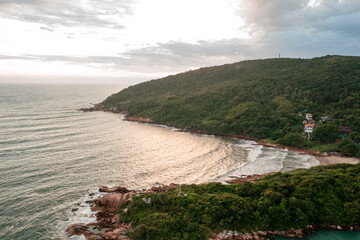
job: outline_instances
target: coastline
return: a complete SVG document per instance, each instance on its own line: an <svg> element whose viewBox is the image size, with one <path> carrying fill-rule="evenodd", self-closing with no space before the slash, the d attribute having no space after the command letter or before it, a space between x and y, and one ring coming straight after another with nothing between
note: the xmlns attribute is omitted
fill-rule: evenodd
<svg viewBox="0 0 360 240"><path fill-rule="evenodd" d="M92 204L92 210L97 211L96 216L96 222L88 224L73 224L67 227L67 232L70 236L75 235L84 235L86 239L115 239L132 240L127 235L132 229L131 224L125 223L120 223L120 219L121 213L119 214L118 210L121 204L129 200L131 201L132 197L149 193L154 193L165 192L173 188L178 188L178 184L170 184L169 186L163 185L146 190L139 191L126 189L121 187L115 187L110 189L102 186L98 191L108 193L101 198L94 200ZM293 237L301 238L319 229L327 229L356 231L360 230L359 226L309 225L302 229L291 229L287 231L259 231L251 233L235 233L231 232L223 233L214 233L215 237L214 240L236 239L240 240L247 239L271 239L276 236ZM200 131L192 131L184 129L179 129L178 132L187 132L191 134L201 134L214 135L220 137L236 139L242 139L254 141L259 145L280 149L287 149L296 152L313 156L319 161L319 165L327 165L341 163L358 164L360 159L354 158L350 158L338 155L330 155L327 153L314 152L306 149L302 149L275 144L271 144L259 139L250 138L245 136L235 135L224 135L216 134ZM238 178L234 178L226 182L230 184L238 183L243 184L247 182L253 183L264 177L276 173L267 173L263 174L255 174ZM142 123L157 124L164 124L154 122L147 118L140 118L126 117L126 113L121 112L125 115L124 120ZM107 112L120 113L114 111L104 110L94 110Z"/></svg>
<svg viewBox="0 0 360 240"><path fill-rule="evenodd" d="M294 147L281 145L279 144L270 144L265 142L261 140L256 141L257 140L253 140L255 141L260 145L279 149L287 149L291 151L309 155L314 156L317 161L319 161L319 165L323 165L340 164L344 163L349 164L356 164L360 163L360 159L353 157L349 157L343 156L339 153L330 153L324 152L324 153L312 151L307 149L302 149Z"/></svg>
<svg viewBox="0 0 360 240"><path fill-rule="evenodd" d="M120 113L125 115L124 120L133 122L153 124L160 124L164 125L168 127L174 127L179 129L178 132L186 132L192 134L200 134L213 135L219 137L227 138L248 140L256 142L256 144L268 147L279 149L287 149L290 151L297 152L303 154L314 156L317 161L319 161L319 165L341 164L343 163L352 164L356 164L360 163L360 159L353 157L349 157L343 156L339 153L328 153L324 152L324 153L314 151L307 149L303 149L290 146L287 146L279 144L272 144L268 143L263 140L241 135L236 135L216 134L208 132L196 130L189 130L180 128L162 123L153 122L150 118L146 118L140 117L139 118L133 117L127 117L125 112ZM119 113L121 112L109 111L115 113Z"/></svg>
<svg viewBox="0 0 360 240"><path fill-rule="evenodd" d="M149 189L137 190L129 190L120 186L110 187L100 187L99 192L107 193L100 198L92 200L91 209L96 212L96 222L86 224L82 223L77 223L69 225L66 230L69 237L76 235L79 236L83 235L88 240L133 240L128 235L133 229L131 223L121 222L121 214L126 212L127 208L119 211L121 205L128 201L132 201L132 197L141 196L148 194L152 194L165 193L172 189L179 189L180 185L172 183L169 185L164 185L160 184ZM277 236L301 239L318 230L325 229L343 231L360 231L360 225L351 225L347 226L337 225L311 224L303 228L297 229L291 228L285 231L258 230L250 232L244 232L224 231L219 233L213 232L213 237L206 240L247 240L251 239L255 240L270 240ZM253 183L262 178L276 173L266 173L264 174L256 174L228 181L229 184L245 184L246 182ZM146 204L150 204L152 198L147 198L143 197L142 199Z"/></svg>
<svg viewBox="0 0 360 240"><path fill-rule="evenodd" d="M175 131L182 132L186 132L192 134L209 135L213 135L219 137L235 139L239 139L248 140L256 142L256 144L268 147L279 149L287 149L290 151L297 152L300 154L305 154L309 155L314 156L317 161L319 161L319 165L341 164L342 163L352 164L356 164L360 163L360 159L353 157L349 157L343 156L339 153L335 152L335 153L318 152L307 149L300 148L278 144L272 144L264 141L264 140L241 135L219 134L197 130L189 130L166 124L158 122L155 122L149 118L141 117L133 117L127 116L128 113L123 111L119 111L115 108L111 109L104 109L101 104L96 104L91 108L81 108L80 111L88 112L97 111L109 112L118 114L122 114L124 116L123 120L134 122L152 124L159 124L164 125L168 127L173 127L179 129Z"/></svg>

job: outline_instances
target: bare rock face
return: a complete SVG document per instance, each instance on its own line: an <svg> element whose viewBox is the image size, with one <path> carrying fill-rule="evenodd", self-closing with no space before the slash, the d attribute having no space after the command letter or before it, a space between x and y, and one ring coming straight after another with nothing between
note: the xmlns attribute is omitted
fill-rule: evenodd
<svg viewBox="0 0 360 240"><path fill-rule="evenodd" d="M138 117L139 118L133 117L126 117L126 120L129 121L137 122L142 123L152 123L152 120L150 118L146 118Z"/></svg>
<svg viewBox="0 0 360 240"><path fill-rule="evenodd" d="M77 224L73 224L67 227L67 232L70 236L77 235L84 235L87 240L99 240L104 239L95 232L93 232L93 228L90 226L80 223L75 223Z"/></svg>
<svg viewBox="0 0 360 240"><path fill-rule="evenodd" d="M92 208L93 211L103 211L108 209L112 209L113 211L117 210L124 201L123 200L123 194L119 194L115 193L117 194L107 194L102 197L103 198L96 199L92 202L94 202L94 206Z"/></svg>
<svg viewBox="0 0 360 240"><path fill-rule="evenodd" d="M101 204L101 206L105 206L107 207L114 208L118 209L120 206L122 202L122 194L108 194L104 195L100 202Z"/></svg>
<svg viewBox="0 0 360 240"><path fill-rule="evenodd" d="M88 226L84 224L80 223L74 223L76 224L69 225L66 230L70 236L75 235L81 235L88 231Z"/></svg>
<svg viewBox="0 0 360 240"><path fill-rule="evenodd" d="M180 187L178 186L180 185L173 183L171 183L168 187L168 189L172 189Z"/></svg>

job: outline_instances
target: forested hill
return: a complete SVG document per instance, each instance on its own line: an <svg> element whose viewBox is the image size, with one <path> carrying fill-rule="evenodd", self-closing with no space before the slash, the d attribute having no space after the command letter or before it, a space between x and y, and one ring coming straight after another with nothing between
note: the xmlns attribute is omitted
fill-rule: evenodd
<svg viewBox="0 0 360 240"><path fill-rule="evenodd" d="M315 121L325 114L334 118L335 125L348 125L356 132L360 132L360 57L336 56L327 56L311 59L297 59L283 58L245 61L220 66L208 67L138 84L123 90L107 98L103 103L106 108L117 107L121 111L126 111L130 116L139 117L150 117L153 121L188 129L201 130L214 133L247 135L253 137L279 139L292 132L300 133L303 129L302 118L298 115L299 111L313 113Z"/></svg>

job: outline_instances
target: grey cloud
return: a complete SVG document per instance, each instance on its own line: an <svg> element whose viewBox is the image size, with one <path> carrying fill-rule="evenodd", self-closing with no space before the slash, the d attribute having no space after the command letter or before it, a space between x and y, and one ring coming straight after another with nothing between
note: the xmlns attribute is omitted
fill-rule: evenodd
<svg viewBox="0 0 360 240"><path fill-rule="evenodd" d="M0 16L4 18L10 18L19 20L44 24L52 28L59 26L83 26L100 27L120 29L124 27L121 21L126 14L131 14L131 7L135 0L124 0L120 1L112 0L105 1L97 0L91 0L84 4L79 1L63 0L32 0L28 1L20 0L2 0L0 3ZM108 17L110 16L116 16L116 20Z"/></svg>
<svg viewBox="0 0 360 240"><path fill-rule="evenodd" d="M19 59L46 62L62 62L70 64L83 65L97 68L101 68L109 71L120 70L141 73L174 73L187 70L191 67L197 67L217 65L242 60L251 54L251 49L245 41L238 39L228 39L230 40L210 41L200 41L196 44L172 41L165 43L160 43L154 46L150 46L139 49L134 49L126 52L120 53L116 56L84 56L84 57L52 55L25 55L21 57L15 57ZM8 59L13 59L13 56L8 56ZM0 57L5 60L6 56Z"/></svg>
<svg viewBox="0 0 360 240"><path fill-rule="evenodd" d="M53 32L54 30L50 28L46 27L40 27L41 30L50 31L48 32Z"/></svg>
<svg viewBox="0 0 360 240"><path fill-rule="evenodd" d="M356 0L320 0L318 5L314 7L309 6L309 0L242 0L242 7L239 14L243 17L248 27L251 26L254 32L260 31L269 32L288 31L300 29L307 29L315 31L335 31L349 34L353 34L354 27L355 23L359 24L360 20L360 1Z"/></svg>
<svg viewBox="0 0 360 240"><path fill-rule="evenodd" d="M252 27L256 29L263 29L272 31L291 27L294 18L298 18L297 16L308 2L308 0L271 0L272 1L264 0L242 0L241 5L240 15L245 21L247 25Z"/></svg>
<svg viewBox="0 0 360 240"><path fill-rule="evenodd" d="M185 71L192 67L200 67L218 65L249 59L276 57L280 52L282 57L296 57L307 58L321 56L329 54L356 55L360 55L360 46L358 43L360 39L358 35L350 35L346 37L333 31L317 32L307 29L280 31L264 35L250 39L226 39L215 41L199 41L195 44L188 43L177 41L172 41L149 46L120 53L114 56L86 56L82 57L72 56L40 55L8 56L0 56L0 59L19 59L46 62L62 62L70 64L81 65L112 71L122 70L135 73L147 74L151 75L156 74L163 76L169 73L175 73Z"/></svg>
<svg viewBox="0 0 360 240"><path fill-rule="evenodd" d="M276 56L277 52L289 57L302 57L306 58L331 54L354 55L360 55L360 48L359 44L360 38L360 1L356 0L319 0L317 5L313 7L309 6L309 0L242 0L242 6L240 14L245 21L247 27L251 28L252 38L251 40L253 48L248 53L251 58Z"/></svg>
<svg viewBox="0 0 360 240"><path fill-rule="evenodd" d="M25 56L21 56L5 55L0 55L0 60L9 60L13 59L20 60L32 60L38 58L36 57Z"/></svg>
<svg viewBox="0 0 360 240"><path fill-rule="evenodd" d="M248 52L248 45L242 40L234 39L211 42L209 41L201 41L196 44L172 41L165 43L160 43L154 46L145 47L140 49L134 49L126 52L120 53L116 56L89 56L79 57L75 56L45 55L25 55L15 58L18 59L46 62L62 62L70 64L83 65L97 68L101 68L109 71L120 70L141 73L147 73L151 74L156 73L174 73L187 70L191 67L197 67L217 65L241 60L244 58L238 53L242 53ZM11 56L0 56L0 59L14 59L15 57Z"/></svg>

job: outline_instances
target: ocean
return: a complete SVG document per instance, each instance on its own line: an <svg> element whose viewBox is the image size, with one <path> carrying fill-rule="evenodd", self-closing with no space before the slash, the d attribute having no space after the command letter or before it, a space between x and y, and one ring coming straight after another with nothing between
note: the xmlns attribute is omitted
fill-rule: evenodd
<svg viewBox="0 0 360 240"><path fill-rule="evenodd" d="M69 239L65 231L67 225L77 222L92 222L95 218L86 201L92 198L88 195L92 193L98 196L97 188L104 185L108 186L119 185L133 189L149 188L158 183L204 183L214 181L225 181L232 176L236 176L277 171L287 171L298 168L307 168L319 164L314 157L285 150L269 148L257 145L250 141L220 138L209 135L199 135L181 132L174 128L158 125L143 124L125 121L122 115L102 112L82 112L77 110L83 107L90 107L92 103L99 103L111 94L120 91L125 86L101 85L8 85L2 84L0 90L0 240L25 239Z"/></svg>

